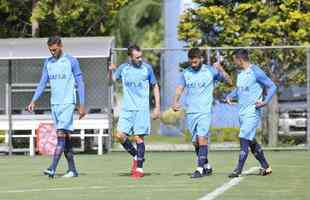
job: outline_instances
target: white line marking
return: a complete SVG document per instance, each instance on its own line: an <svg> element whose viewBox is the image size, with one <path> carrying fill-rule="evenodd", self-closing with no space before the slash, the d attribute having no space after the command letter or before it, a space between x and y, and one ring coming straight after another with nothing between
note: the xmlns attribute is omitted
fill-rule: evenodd
<svg viewBox="0 0 310 200"><path fill-rule="evenodd" d="M200 200L212 200L216 198L220 195L224 193L227 190L234 186L239 184L245 177L244 176L242 177L234 178L230 180L231 181L225 183L221 186L217 188L213 191L211 193L207 193L206 195L199 199ZM257 170L258 170L258 167L253 167L251 168L243 173L243 174L247 174L252 173Z"/></svg>
<svg viewBox="0 0 310 200"><path fill-rule="evenodd" d="M80 186L82 187L77 187L49 188L44 188L22 189L4 190L0 191L0 194L7 193L24 193L43 192L62 191L72 191L91 190L105 190L103 191L111 190L115 190L115 186L85 186L87 187ZM169 191L173 190L190 191L200 191L200 189L191 188L187 189L183 189L189 184L178 184L180 185L176 185L170 186L174 188L170 188L166 186L160 185L131 185L117 186L117 188L126 189L130 189L138 187L139 189L142 188L147 189L151 191Z"/></svg>

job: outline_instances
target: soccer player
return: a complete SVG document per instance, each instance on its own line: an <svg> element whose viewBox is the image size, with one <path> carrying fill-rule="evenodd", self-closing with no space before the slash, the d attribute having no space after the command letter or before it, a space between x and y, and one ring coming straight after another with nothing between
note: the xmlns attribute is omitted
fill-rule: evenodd
<svg viewBox="0 0 310 200"><path fill-rule="evenodd" d="M181 96L184 90L186 91L185 95L186 117L187 126L192 136L192 140L197 157L197 168L190 177L193 178L198 178L212 174L212 169L208 162L207 155L208 157L208 142L209 130L211 122L211 111L213 100L213 91L217 81L225 81L231 84L231 79L222 67L219 62L214 64L213 66L203 64L203 60L202 51L198 48L193 48L188 51L189 66L182 72L176 88L176 93L173 102L172 108L177 111L181 109L181 106L179 102Z"/></svg>
<svg viewBox="0 0 310 200"><path fill-rule="evenodd" d="M54 177L57 166L63 152L67 160L69 169L63 177L69 178L79 176L75 166L73 149L72 148L72 142L70 136L73 130L73 118L76 101L75 85L76 83L79 95L79 119L85 116L85 109L84 105L85 101L84 93L85 88L82 73L77 59L62 51L63 45L60 36L51 36L47 42L48 48L52 56L45 60L41 79L32 99L27 108L30 113L35 109L35 103L42 94L48 82L50 83L51 91L51 98L50 100L53 120L57 130L57 144L51 165L44 171L44 174L52 178Z"/></svg>
<svg viewBox="0 0 310 200"><path fill-rule="evenodd" d="M149 97L150 85L153 86L153 91L155 99L155 107L151 118L156 119L160 117L160 97L159 88L151 65L142 60L142 53L140 47L136 45L132 45L128 49L129 60L117 67L114 65L109 66L111 71L112 71L114 80L120 79L122 83L123 89L122 109L119 118L116 136L126 151L133 157L131 171L131 176L134 178L139 178L144 176L143 166L145 150L144 137L145 136L150 134L150 118ZM136 149L128 138L128 136L133 136L134 141L136 144Z"/></svg>
<svg viewBox="0 0 310 200"><path fill-rule="evenodd" d="M256 131L260 121L261 115L261 108L267 104L272 98L276 91L276 87L270 78L268 78L264 72L260 68L260 67L250 62L247 50L241 49L235 51L233 55L233 62L240 70L240 71L237 77L237 87L226 97L226 101L231 104L234 98L238 98L239 110L240 131L239 135L240 141L240 149L239 160L237 166L229 176L230 178L239 177L241 174L244 165L248 155L249 148L261 165L260 174L265 175L271 174L272 170L265 157L262 149L255 139ZM264 91L266 91L266 95L264 97Z"/></svg>

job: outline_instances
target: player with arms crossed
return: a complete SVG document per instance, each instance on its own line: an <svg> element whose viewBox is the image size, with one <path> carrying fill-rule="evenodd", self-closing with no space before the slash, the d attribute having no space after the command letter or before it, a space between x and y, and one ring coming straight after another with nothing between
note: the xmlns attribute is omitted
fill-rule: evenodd
<svg viewBox="0 0 310 200"><path fill-rule="evenodd" d="M191 176L191 178L198 178L212 174L212 169L208 162L207 155L208 157L208 143L209 131L211 123L211 112L213 101L213 91L217 81L225 81L231 84L231 79L222 67L219 62L216 63L212 66L203 64L203 59L201 50L198 48L193 48L189 50L188 55L190 65L182 72L176 88L176 93L173 102L172 108L177 111L181 109L181 106L179 102L181 96L184 90L186 91L185 95L186 117L187 126L192 136L192 140L197 157L197 168Z"/></svg>
<svg viewBox="0 0 310 200"><path fill-rule="evenodd" d="M240 131L239 135L240 141L240 149L239 160L237 166L229 176L230 178L239 177L241 174L248 155L249 148L261 165L260 174L265 175L271 174L272 170L265 157L262 149L255 139L256 133L256 128L258 127L261 117L261 108L267 104L272 98L276 91L276 87L275 85L258 66L251 63L250 62L247 50L241 49L235 51L233 55L233 62L240 68L240 72L237 77L237 87L226 97L226 101L231 104L233 99L238 98L239 110ZM263 90L266 90L266 96L262 95L264 94Z"/></svg>
<svg viewBox="0 0 310 200"><path fill-rule="evenodd" d="M151 65L142 60L142 53L140 47L136 45L132 45L128 49L129 60L117 67L114 65L109 66L113 74L113 79L116 80L120 79L122 83L123 89L122 109L119 118L116 136L124 148L133 158L131 172L132 177L139 178L144 176L143 166L145 150L144 137L145 136L150 134L150 118L149 97L150 85L153 86L153 91L155 99L155 109L154 107L152 118L156 119L160 117L160 97L159 88ZM135 148L128 138L128 136L133 136L137 148Z"/></svg>
<svg viewBox="0 0 310 200"><path fill-rule="evenodd" d="M85 88L82 73L77 59L68 54L63 52L63 47L61 39L59 36L51 36L47 42L48 48L52 56L45 60L41 79L32 99L27 108L30 113L35 109L35 103L42 94L48 82L50 83L51 91L51 98L50 100L53 120L57 130L57 144L50 167L44 171L44 174L52 178L55 176L57 166L63 151L68 163L68 172L62 177L77 177L78 173L75 166L74 157L70 135L74 129L73 128L73 118L76 101L75 83L77 85L79 96L79 119L85 116L85 109L84 105L85 101Z"/></svg>

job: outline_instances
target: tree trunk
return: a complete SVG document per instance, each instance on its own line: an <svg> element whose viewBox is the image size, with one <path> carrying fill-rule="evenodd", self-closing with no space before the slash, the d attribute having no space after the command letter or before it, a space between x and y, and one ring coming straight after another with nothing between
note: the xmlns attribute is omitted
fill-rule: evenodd
<svg viewBox="0 0 310 200"><path fill-rule="evenodd" d="M35 19L32 18L31 25L32 23L32 37L37 37L39 32L39 22ZM32 0L32 12L33 12L37 5L38 0Z"/></svg>
<svg viewBox="0 0 310 200"><path fill-rule="evenodd" d="M278 97L277 95L278 94L274 95L271 101L268 105L267 118L267 124L268 130L267 128L268 134L268 145L269 147L273 147L277 146L278 140L278 133L279 115L279 110Z"/></svg>

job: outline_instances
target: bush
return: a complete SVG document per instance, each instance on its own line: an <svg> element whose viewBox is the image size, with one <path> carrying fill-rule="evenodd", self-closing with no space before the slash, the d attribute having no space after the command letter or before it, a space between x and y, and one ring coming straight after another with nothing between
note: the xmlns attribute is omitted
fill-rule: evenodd
<svg viewBox="0 0 310 200"><path fill-rule="evenodd" d="M239 133L239 128L211 128L211 132L210 137L211 142L237 142L239 141L238 137ZM187 129L183 131L184 135L184 138L185 142L191 142L191 135L188 129Z"/></svg>
<svg viewBox="0 0 310 200"><path fill-rule="evenodd" d="M5 131L1 130L0 131L0 143L4 143L5 139Z"/></svg>

